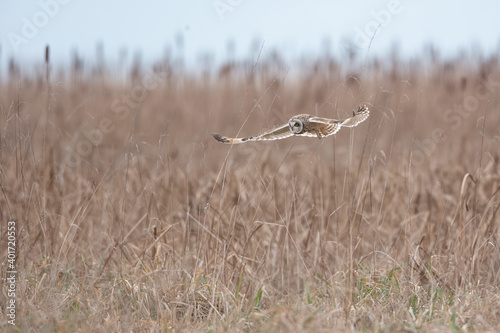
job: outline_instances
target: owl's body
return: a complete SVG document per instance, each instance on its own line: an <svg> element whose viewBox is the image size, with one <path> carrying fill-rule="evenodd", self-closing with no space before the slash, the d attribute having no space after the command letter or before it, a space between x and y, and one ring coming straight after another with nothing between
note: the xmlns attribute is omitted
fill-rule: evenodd
<svg viewBox="0 0 500 333"><path fill-rule="evenodd" d="M302 114L292 117L287 124L278 127L270 131L261 134L257 136L242 138L231 138L223 136L219 134L213 134L214 138L222 143L233 144L255 141L268 140L275 140L282 139L293 136L299 136L316 137L320 139L324 137L332 135L338 132L342 126L349 127L354 127L368 118L369 114L369 109L363 104L356 112L353 112L353 117L342 120L338 120L319 117L307 114Z"/></svg>

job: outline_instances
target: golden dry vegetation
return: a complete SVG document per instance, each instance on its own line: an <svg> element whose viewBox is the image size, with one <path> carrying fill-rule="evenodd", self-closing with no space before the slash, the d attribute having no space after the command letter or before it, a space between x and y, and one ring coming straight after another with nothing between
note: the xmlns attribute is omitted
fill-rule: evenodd
<svg viewBox="0 0 500 333"><path fill-rule="evenodd" d="M0 85L0 206L2 239L6 239L8 220L17 221L17 289L16 328L9 326L6 317L7 291L5 285L0 295L3 329L26 331L114 331L229 332L434 331L475 332L500 330L500 61L498 57L470 56L447 61L424 56L419 60L370 60L363 65L327 57L287 66L277 55L261 55L257 61L227 63L218 68L190 71L169 58L148 70L138 67L121 80L105 68L78 66L62 70L44 66L19 68L14 62ZM286 122L293 114L308 113L335 118L347 117L362 102L370 106L370 119L353 129L343 128L336 136L323 139L301 138L230 146L215 142L210 133L250 135ZM1 242L2 276L6 278L7 246Z"/></svg>

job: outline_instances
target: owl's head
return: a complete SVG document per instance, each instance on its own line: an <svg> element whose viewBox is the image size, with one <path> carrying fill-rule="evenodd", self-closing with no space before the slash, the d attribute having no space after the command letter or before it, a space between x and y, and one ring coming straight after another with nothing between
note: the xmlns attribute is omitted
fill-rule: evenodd
<svg viewBox="0 0 500 333"><path fill-rule="evenodd" d="M303 132L304 128L303 122L299 119L295 118L291 118L293 119L290 119L289 124L290 131L295 134L300 134Z"/></svg>

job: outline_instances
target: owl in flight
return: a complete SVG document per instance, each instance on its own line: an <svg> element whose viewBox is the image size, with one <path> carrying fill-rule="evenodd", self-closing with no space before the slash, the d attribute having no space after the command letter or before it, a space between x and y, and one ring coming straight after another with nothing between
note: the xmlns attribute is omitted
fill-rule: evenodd
<svg viewBox="0 0 500 333"><path fill-rule="evenodd" d="M315 137L320 138L332 135L338 132L342 126L351 127L355 127L369 117L369 110L366 105L362 105L358 109L351 118L340 120L319 117L307 114L302 114L292 117L287 124L278 127L274 129L261 134L257 136L242 138L229 138L216 133L213 133L214 138L218 141L223 143L230 144L244 143L245 142L267 140L278 140L293 136L300 136Z"/></svg>

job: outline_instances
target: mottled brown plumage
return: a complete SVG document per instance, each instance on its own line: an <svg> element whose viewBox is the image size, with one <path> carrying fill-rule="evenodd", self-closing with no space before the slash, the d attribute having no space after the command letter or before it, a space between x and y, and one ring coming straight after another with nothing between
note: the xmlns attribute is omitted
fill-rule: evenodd
<svg viewBox="0 0 500 333"><path fill-rule="evenodd" d="M349 127L354 127L368 118L369 114L369 110L366 105L364 105L359 107L357 111L353 113L353 117L342 120L338 120L319 117L307 114L302 114L292 117L287 124L278 127L274 129L256 136L243 138L229 138L216 133L212 134L217 141L228 144L234 144L254 141L283 139L292 136L299 136L316 137L320 139L324 137L332 135L338 132L342 126Z"/></svg>

